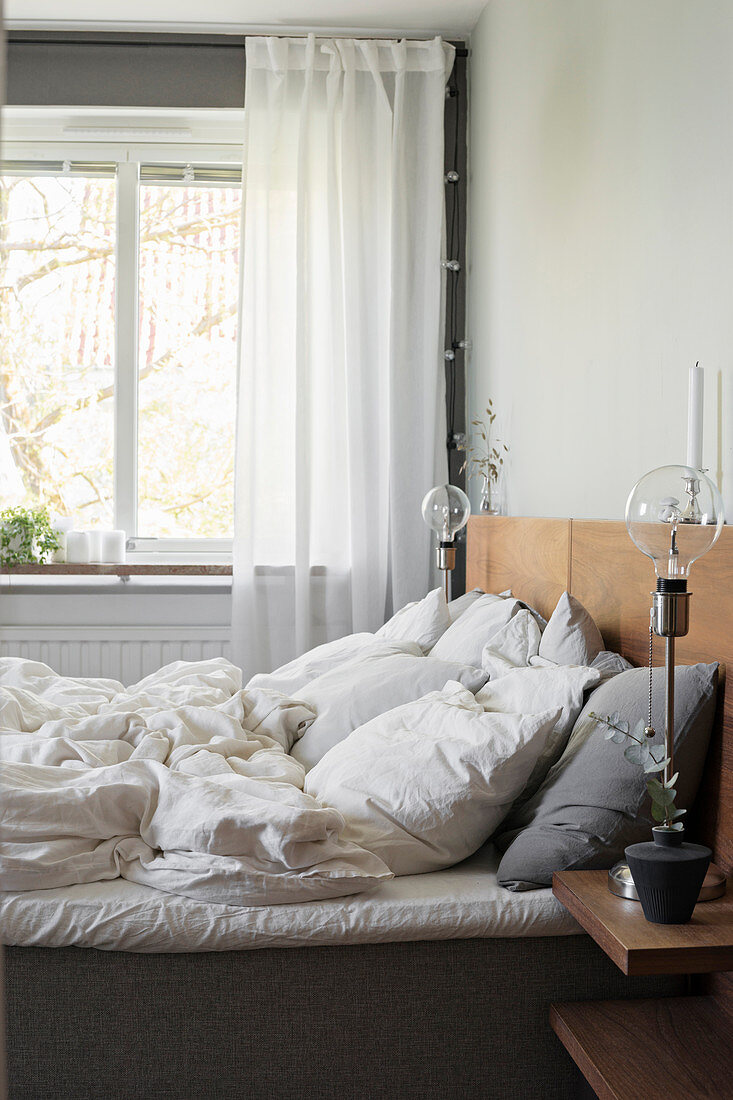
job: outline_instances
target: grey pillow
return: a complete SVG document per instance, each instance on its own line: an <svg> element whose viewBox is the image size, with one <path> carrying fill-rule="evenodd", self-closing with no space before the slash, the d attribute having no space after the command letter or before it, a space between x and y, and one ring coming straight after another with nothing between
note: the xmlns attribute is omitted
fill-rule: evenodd
<svg viewBox="0 0 733 1100"><path fill-rule="evenodd" d="M590 665L598 654L604 650L604 642L599 630L591 616L579 600L566 591L560 598L544 631L539 650L540 657L558 664L571 665Z"/></svg>
<svg viewBox="0 0 733 1100"><path fill-rule="evenodd" d="M498 882L511 890L526 890L549 886L555 870L609 868L622 856L627 845L650 838L652 823L643 770L625 760L623 747L605 739L607 728L587 717L591 711L602 716L617 712L632 724L645 716L648 698L648 669L634 668L613 677L595 689L577 720L566 749L536 794L515 813L510 813L494 843L505 852L498 868ZM675 770L679 770L676 805L689 811L699 784L713 722L717 684L717 664L677 667L675 682L676 697ZM656 668L653 675L653 722L660 738L664 727L665 670Z"/></svg>

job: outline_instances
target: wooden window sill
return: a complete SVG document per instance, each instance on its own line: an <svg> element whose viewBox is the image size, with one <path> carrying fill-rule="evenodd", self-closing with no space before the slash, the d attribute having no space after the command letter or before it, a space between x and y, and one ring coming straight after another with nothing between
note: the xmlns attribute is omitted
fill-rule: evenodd
<svg viewBox="0 0 733 1100"><path fill-rule="evenodd" d="M232 576L232 564L162 564L141 563L109 564L98 564L65 563L41 565L37 564L15 565L0 565L0 576L116 576L120 577L143 576Z"/></svg>

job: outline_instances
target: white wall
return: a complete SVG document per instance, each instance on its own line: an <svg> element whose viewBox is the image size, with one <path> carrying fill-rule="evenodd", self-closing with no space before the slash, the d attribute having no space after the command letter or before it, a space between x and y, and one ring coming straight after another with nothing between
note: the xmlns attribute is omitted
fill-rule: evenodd
<svg viewBox="0 0 733 1100"><path fill-rule="evenodd" d="M628 490L639 476L656 465L685 461L687 370L698 358L706 371L704 461L721 486L730 520L733 514L733 3L723 0L489 0L471 40L469 264L470 410L475 416L493 396L503 434L512 447L507 480L510 513L620 519Z"/></svg>

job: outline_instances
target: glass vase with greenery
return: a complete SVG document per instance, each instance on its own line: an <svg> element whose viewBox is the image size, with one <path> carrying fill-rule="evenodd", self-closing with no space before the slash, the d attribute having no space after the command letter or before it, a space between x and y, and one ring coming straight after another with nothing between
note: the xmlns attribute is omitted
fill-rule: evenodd
<svg viewBox="0 0 733 1100"><path fill-rule="evenodd" d="M485 412L487 419L475 418L471 422L476 429L471 435L468 451L468 456L461 468L461 472L467 471L468 478L480 477L482 481L480 512L490 514L498 514L503 510L499 490L500 480L505 456L509 451L509 446L502 441L492 439L492 432L496 414L493 407L493 400L489 399Z"/></svg>

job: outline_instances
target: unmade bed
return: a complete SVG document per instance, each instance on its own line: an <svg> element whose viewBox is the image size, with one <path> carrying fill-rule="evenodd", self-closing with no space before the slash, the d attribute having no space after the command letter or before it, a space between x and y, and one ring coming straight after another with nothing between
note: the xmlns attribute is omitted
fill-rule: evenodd
<svg viewBox="0 0 733 1100"><path fill-rule="evenodd" d="M574 923L546 889L514 893L496 884L497 852L487 843L475 855L448 869L390 879L363 893L276 905L235 906L161 891L125 878L4 894L1 910L5 943L10 1098L150 1098L429 1097L564 1098L582 1094L579 1074L548 1026L549 1001L682 993L684 978L626 979ZM621 608L609 571L625 556L625 532L620 524L575 524L572 538L568 521L491 520L473 520L469 534L469 584L497 592L508 587L545 615L566 587L579 593L616 649L640 664L643 659L645 602L650 580L634 555L623 561L628 606ZM731 866L730 808L719 801L720 772L731 767L728 706L723 695L705 783L705 804L712 815L697 824L723 866ZM681 660L726 659L722 637L694 631L681 651ZM696 611L705 605L707 575L700 569ZM724 538L719 562L733 549ZM703 568L715 571L716 555Z"/></svg>

